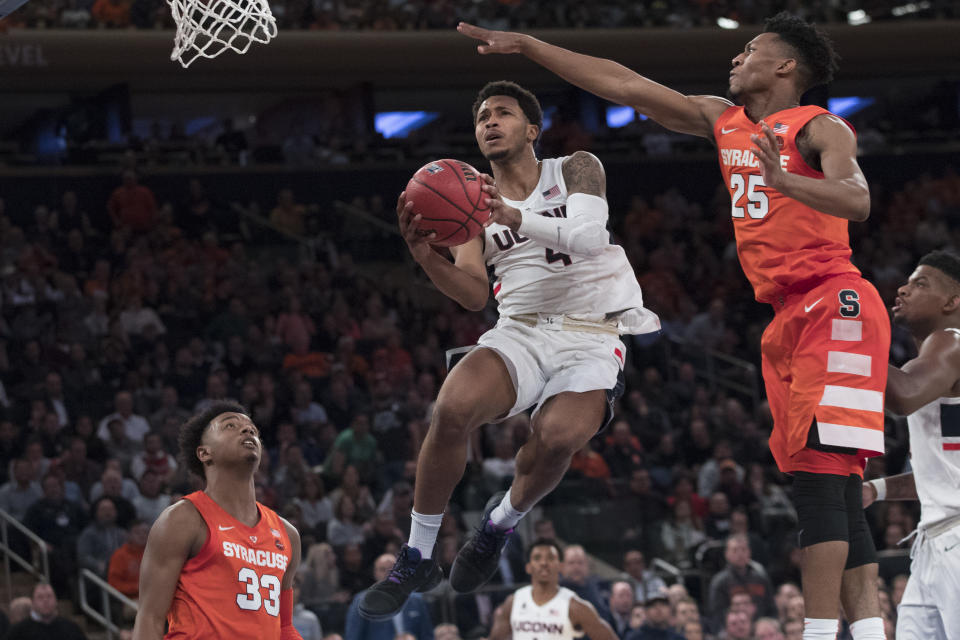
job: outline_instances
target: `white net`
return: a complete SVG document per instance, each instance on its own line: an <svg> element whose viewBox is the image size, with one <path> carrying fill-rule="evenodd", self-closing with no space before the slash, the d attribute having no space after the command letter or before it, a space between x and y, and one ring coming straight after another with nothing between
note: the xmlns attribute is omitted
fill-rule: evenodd
<svg viewBox="0 0 960 640"><path fill-rule="evenodd" d="M267 0L167 0L177 26L171 60L177 60L186 68L198 58L214 58L224 51L232 50L240 54L245 54L254 42L268 44L277 34L276 22Z"/></svg>

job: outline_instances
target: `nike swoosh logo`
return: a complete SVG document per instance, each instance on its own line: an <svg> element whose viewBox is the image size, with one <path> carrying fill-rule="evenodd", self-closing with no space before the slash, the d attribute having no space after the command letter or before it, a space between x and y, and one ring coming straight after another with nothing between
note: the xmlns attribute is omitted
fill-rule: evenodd
<svg viewBox="0 0 960 640"><path fill-rule="evenodd" d="M805 312L808 312L816 306L823 299L821 296L821 298L817 300L808 306L806 304L804 307Z"/></svg>
<svg viewBox="0 0 960 640"><path fill-rule="evenodd" d="M739 128L730 128L732 129L721 128L721 134L728 134L733 132L737 130Z"/></svg>
<svg viewBox="0 0 960 640"><path fill-rule="evenodd" d="M944 552L948 552L957 547L960 543L955 543L955 544L951 546L944 549Z"/></svg>
<svg viewBox="0 0 960 640"><path fill-rule="evenodd" d="M218 525L218 527L220 531L224 531L229 530L234 528L234 526L231 526L225 527L221 525Z"/></svg>

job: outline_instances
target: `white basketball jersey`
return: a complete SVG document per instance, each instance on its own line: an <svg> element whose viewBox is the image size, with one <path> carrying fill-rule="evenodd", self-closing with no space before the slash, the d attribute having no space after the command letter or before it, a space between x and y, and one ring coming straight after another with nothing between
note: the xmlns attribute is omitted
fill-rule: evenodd
<svg viewBox="0 0 960 640"><path fill-rule="evenodd" d="M921 505L921 519L918 526L922 529L946 518L960 515L960 397L941 397L918 410L907 417L911 451L911 464Z"/></svg>
<svg viewBox="0 0 960 640"><path fill-rule="evenodd" d="M513 640L572 640L578 636L569 618L569 601L577 596L570 590L561 586L553 599L541 606L536 605L532 597L532 586L526 586L516 591L513 598L510 620Z"/></svg>
<svg viewBox="0 0 960 640"><path fill-rule="evenodd" d="M503 225L492 224L485 229L484 260L493 270L492 283L499 313L503 317L531 313L564 314L596 322L618 313L621 333L636 334L658 331L660 327L658 316L643 308L641 288L622 248L610 243L601 254L592 257L569 255L544 247ZM540 180L533 192L523 201L504 199L505 203L523 213L566 218L567 189L562 174L563 158L542 159Z"/></svg>

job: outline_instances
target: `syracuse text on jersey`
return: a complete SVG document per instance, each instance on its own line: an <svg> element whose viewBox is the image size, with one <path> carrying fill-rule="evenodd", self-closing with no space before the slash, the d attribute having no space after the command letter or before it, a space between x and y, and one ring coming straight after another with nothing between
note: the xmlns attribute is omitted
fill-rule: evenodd
<svg viewBox="0 0 960 640"><path fill-rule="evenodd" d="M244 546L240 544L223 540L222 545L223 555L228 558L237 558L249 564L260 567L276 568L285 571L288 563L288 556L284 554L260 549L255 549Z"/></svg>
<svg viewBox="0 0 960 640"><path fill-rule="evenodd" d="M759 162L751 150L747 149L740 149L720 148L721 161L724 166L759 167ZM781 155L779 159L781 168L785 170L790 159L790 155Z"/></svg>

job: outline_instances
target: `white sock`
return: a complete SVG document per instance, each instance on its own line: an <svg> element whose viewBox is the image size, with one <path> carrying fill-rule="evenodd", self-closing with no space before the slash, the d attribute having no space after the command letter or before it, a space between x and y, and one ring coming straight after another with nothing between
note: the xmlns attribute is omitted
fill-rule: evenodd
<svg viewBox="0 0 960 640"><path fill-rule="evenodd" d="M862 619L852 623L850 629L853 640L886 640L883 620L880 616Z"/></svg>
<svg viewBox="0 0 960 640"><path fill-rule="evenodd" d="M420 514L412 510L411 515L412 519L408 546L415 548L419 551L423 559L430 559L437 539L443 516L443 513L432 515Z"/></svg>
<svg viewBox="0 0 960 640"><path fill-rule="evenodd" d="M511 490L508 489L506 494L498 506L491 512L490 519L497 528L503 530L513 528L527 512L522 512L515 509L511 502Z"/></svg>
<svg viewBox="0 0 960 640"><path fill-rule="evenodd" d="M805 618L802 640L836 640L839 624L839 620L835 619L819 619Z"/></svg>

